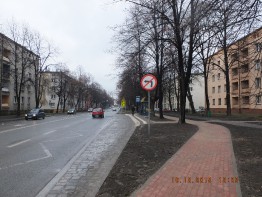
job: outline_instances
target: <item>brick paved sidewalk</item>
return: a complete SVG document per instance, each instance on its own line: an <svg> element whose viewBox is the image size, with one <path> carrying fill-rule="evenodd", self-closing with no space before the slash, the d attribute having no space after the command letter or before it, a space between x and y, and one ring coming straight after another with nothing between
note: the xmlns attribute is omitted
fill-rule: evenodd
<svg viewBox="0 0 262 197"><path fill-rule="evenodd" d="M230 131L226 128L221 126L199 121L191 121L187 120L188 123L197 125L199 127L199 131L170 159L166 162L164 166L149 179L140 189L135 192L132 196L143 197L211 197L241 197L240 185L236 168L235 158L232 145ZM173 116L172 119L178 121ZM167 118L171 118L166 116L165 116Z"/></svg>

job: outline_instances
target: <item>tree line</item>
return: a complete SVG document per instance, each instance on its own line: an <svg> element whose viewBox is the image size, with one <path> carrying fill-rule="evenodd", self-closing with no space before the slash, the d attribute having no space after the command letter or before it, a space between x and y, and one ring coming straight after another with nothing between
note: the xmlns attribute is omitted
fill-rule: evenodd
<svg viewBox="0 0 262 197"><path fill-rule="evenodd" d="M31 29L27 26L18 24L13 21L5 26L3 32L6 37L1 39L2 45L2 54L5 53L4 46L8 46L10 70L8 71L8 75L13 79L15 96L17 105L16 106L16 112L17 116L21 116L21 102L23 97L23 93L26 88L34 90L35 106L37 109L47 102L44 98L44 92L54 92L58 97L58 102L56 108L57 114L60 108L64 113L66 105L80 109L84 109L88 100L89 107L94 107L99 105L105 107L113 104L113 100L112 95L102 88L101 85L94 81L93 77L89 74L83 72L83 67L79 66L77 72L72 72L65 63L57 62L56 58L57 58L59 54L58 49L38 32ZM56 80L53 78L47 78L46 74L50 69L53 70L57 73L56 81L49 81L52 80ZM55 82L53 86L51 82Z"/></svg>
<svg viewBox="0 0 262 197"><path fill-rule="evenodd" d="M231 52L228 47L240 38L256 29L261 23L261 0L255 0L163 0L125 0L131 7L127 10L128 15L124 23L120 26L116 27L116 32L114 39L116 44L115 51L118 55L117 66L120 69L118 87L120 99L124 97L134 101L136 95L141 95L146 96L146 94L140 87L139 83L142 76L147 73L152 73L158 78L158 86L153 95L150 99L153 105L158 100L160 117L163 118L163 95L175 95L179 105L175 107L179 110L179 123L185 123L185 113L186 99L188 99L192 105L192 97L190 94L189 86L193 76L192 73L197 70L204 74L206 111L210 110L207 87L209 68L211 64L221 70L225 74L226 88L226 94L227 116L231 115L230 88L229 76ZM218 49L222 49L223 57L221 60L222 66L213 63L210 56L215 53ZM194 106L190 107L194 110Z"/></svg>

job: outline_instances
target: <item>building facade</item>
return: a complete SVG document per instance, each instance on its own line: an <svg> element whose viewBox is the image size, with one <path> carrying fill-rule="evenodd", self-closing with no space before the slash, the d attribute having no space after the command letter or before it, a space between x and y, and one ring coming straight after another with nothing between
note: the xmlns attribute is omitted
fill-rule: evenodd
<svg viewBox="0 0 262 197"><path fill-rule="evenodd" d="M18 104L18 97L20 97L20 110L25 111L35 106L35 97L33 83L33 74L35 63L34 61L38 59L35 54L19 44L15 42L3 34L0 33L0 88L0 112L5 113L9 111L13 111L17 110ZM15 93L19 91L19 94Z"/></svg>
<svg viewBox="0 0 262 197"><path fill-rule="evenodd" d="M205 107L205 102L204 83L204 79L203 74L199 73L193 73L191 76L191 80L189 86L189 90L191 94L195 109L201 109ZM163 110L170 110L170 106L168 97L166 96L164 96L163 101ZM174 109L176 109L178 103L175 95L171 95L171 105L172 105ZM187 97L186 104L186 110L188 111L192 111L191 107L190 106L188 98ZM157 103L155 106L156 106L155 108L157 107Z"/></svg>
<svg viewBox="0 0 262 197"><path fill-rule="evenodd" d="M58 107L58 111L63 111L63 109L67 110L71 108L76 108L77 111L87 110L88 106L88 100L86 97L86 91L82 88L82 84L79 84L80 82L69 76L66 72L62 71L46 71L42 73L42 78L43 92L42 97L40 102L41 108L47 110L55 112Z"/></svg>
<svg viewBox="0 0 262 197"><path fill-rule="evenodd" d="M230 90L230 94L231 108L233 113L262 113L262 89L261 85L262 69L261 65L262 61L262 28L260 28L248 35L240 39L236 42L232 44L228 47L229 61L229 72ZM221 49L211 57L211 62L209 66L210 71L208 79L208 91L211 111L220 113L225 112L227 107L226 102L226 83L225 76L223 69L225 68L224 63L224 55Z"/></svg>

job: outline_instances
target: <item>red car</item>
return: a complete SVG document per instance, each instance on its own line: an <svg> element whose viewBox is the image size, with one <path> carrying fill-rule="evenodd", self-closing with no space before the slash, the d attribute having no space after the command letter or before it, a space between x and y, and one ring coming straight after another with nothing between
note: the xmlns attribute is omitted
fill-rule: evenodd
<svg viewBox="0 0 262 197"><path fill-rule="evenodd" d="M94 108L92 112L92 116L93 118L98 117L104 118L104 112L103 108Z"/></svg>

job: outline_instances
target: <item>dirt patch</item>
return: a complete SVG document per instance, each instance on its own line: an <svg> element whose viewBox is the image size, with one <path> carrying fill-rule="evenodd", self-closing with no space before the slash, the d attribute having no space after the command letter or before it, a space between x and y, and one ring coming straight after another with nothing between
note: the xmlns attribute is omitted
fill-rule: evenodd
<svg viewBox="0 0 262 197"><path fill-rule="evenodd" d="M117 196L128 196L140 186L164 164L198 129L196 126L188 124L183 125L175 124L152 124L150 135L148 135L147 124L136 129L117 161L113 168L104 182L96 196L102 197Z"/></svg>
<svg viewBox="0 0 262 197"><path fill-rule="evenodd" d="M153 124L151 128L152 129L150 137L148 137L147 126L141 127L136 130L123 151L109 175L101 187L97 195L99 197L105 197L120 196L118 197L128 196L138 188L166 162L197 130L197 127L192 125L164 124ZM228 128L231 133L234 152L236 159L241 190L243 197L262 197L262 180L261 176L262 168L262 130L260 129L224 124L219 124Z"/></svg>
<svg viewBox="0 0 262 197"><path fill-rule="evenodd" d="M262 129L251 128L247 127L236 126L225 124L221 124L229 129L231 133L234 152L236 159L241 190L243 197L262 197L262 176L261 178L262 170Z"/></svg>

